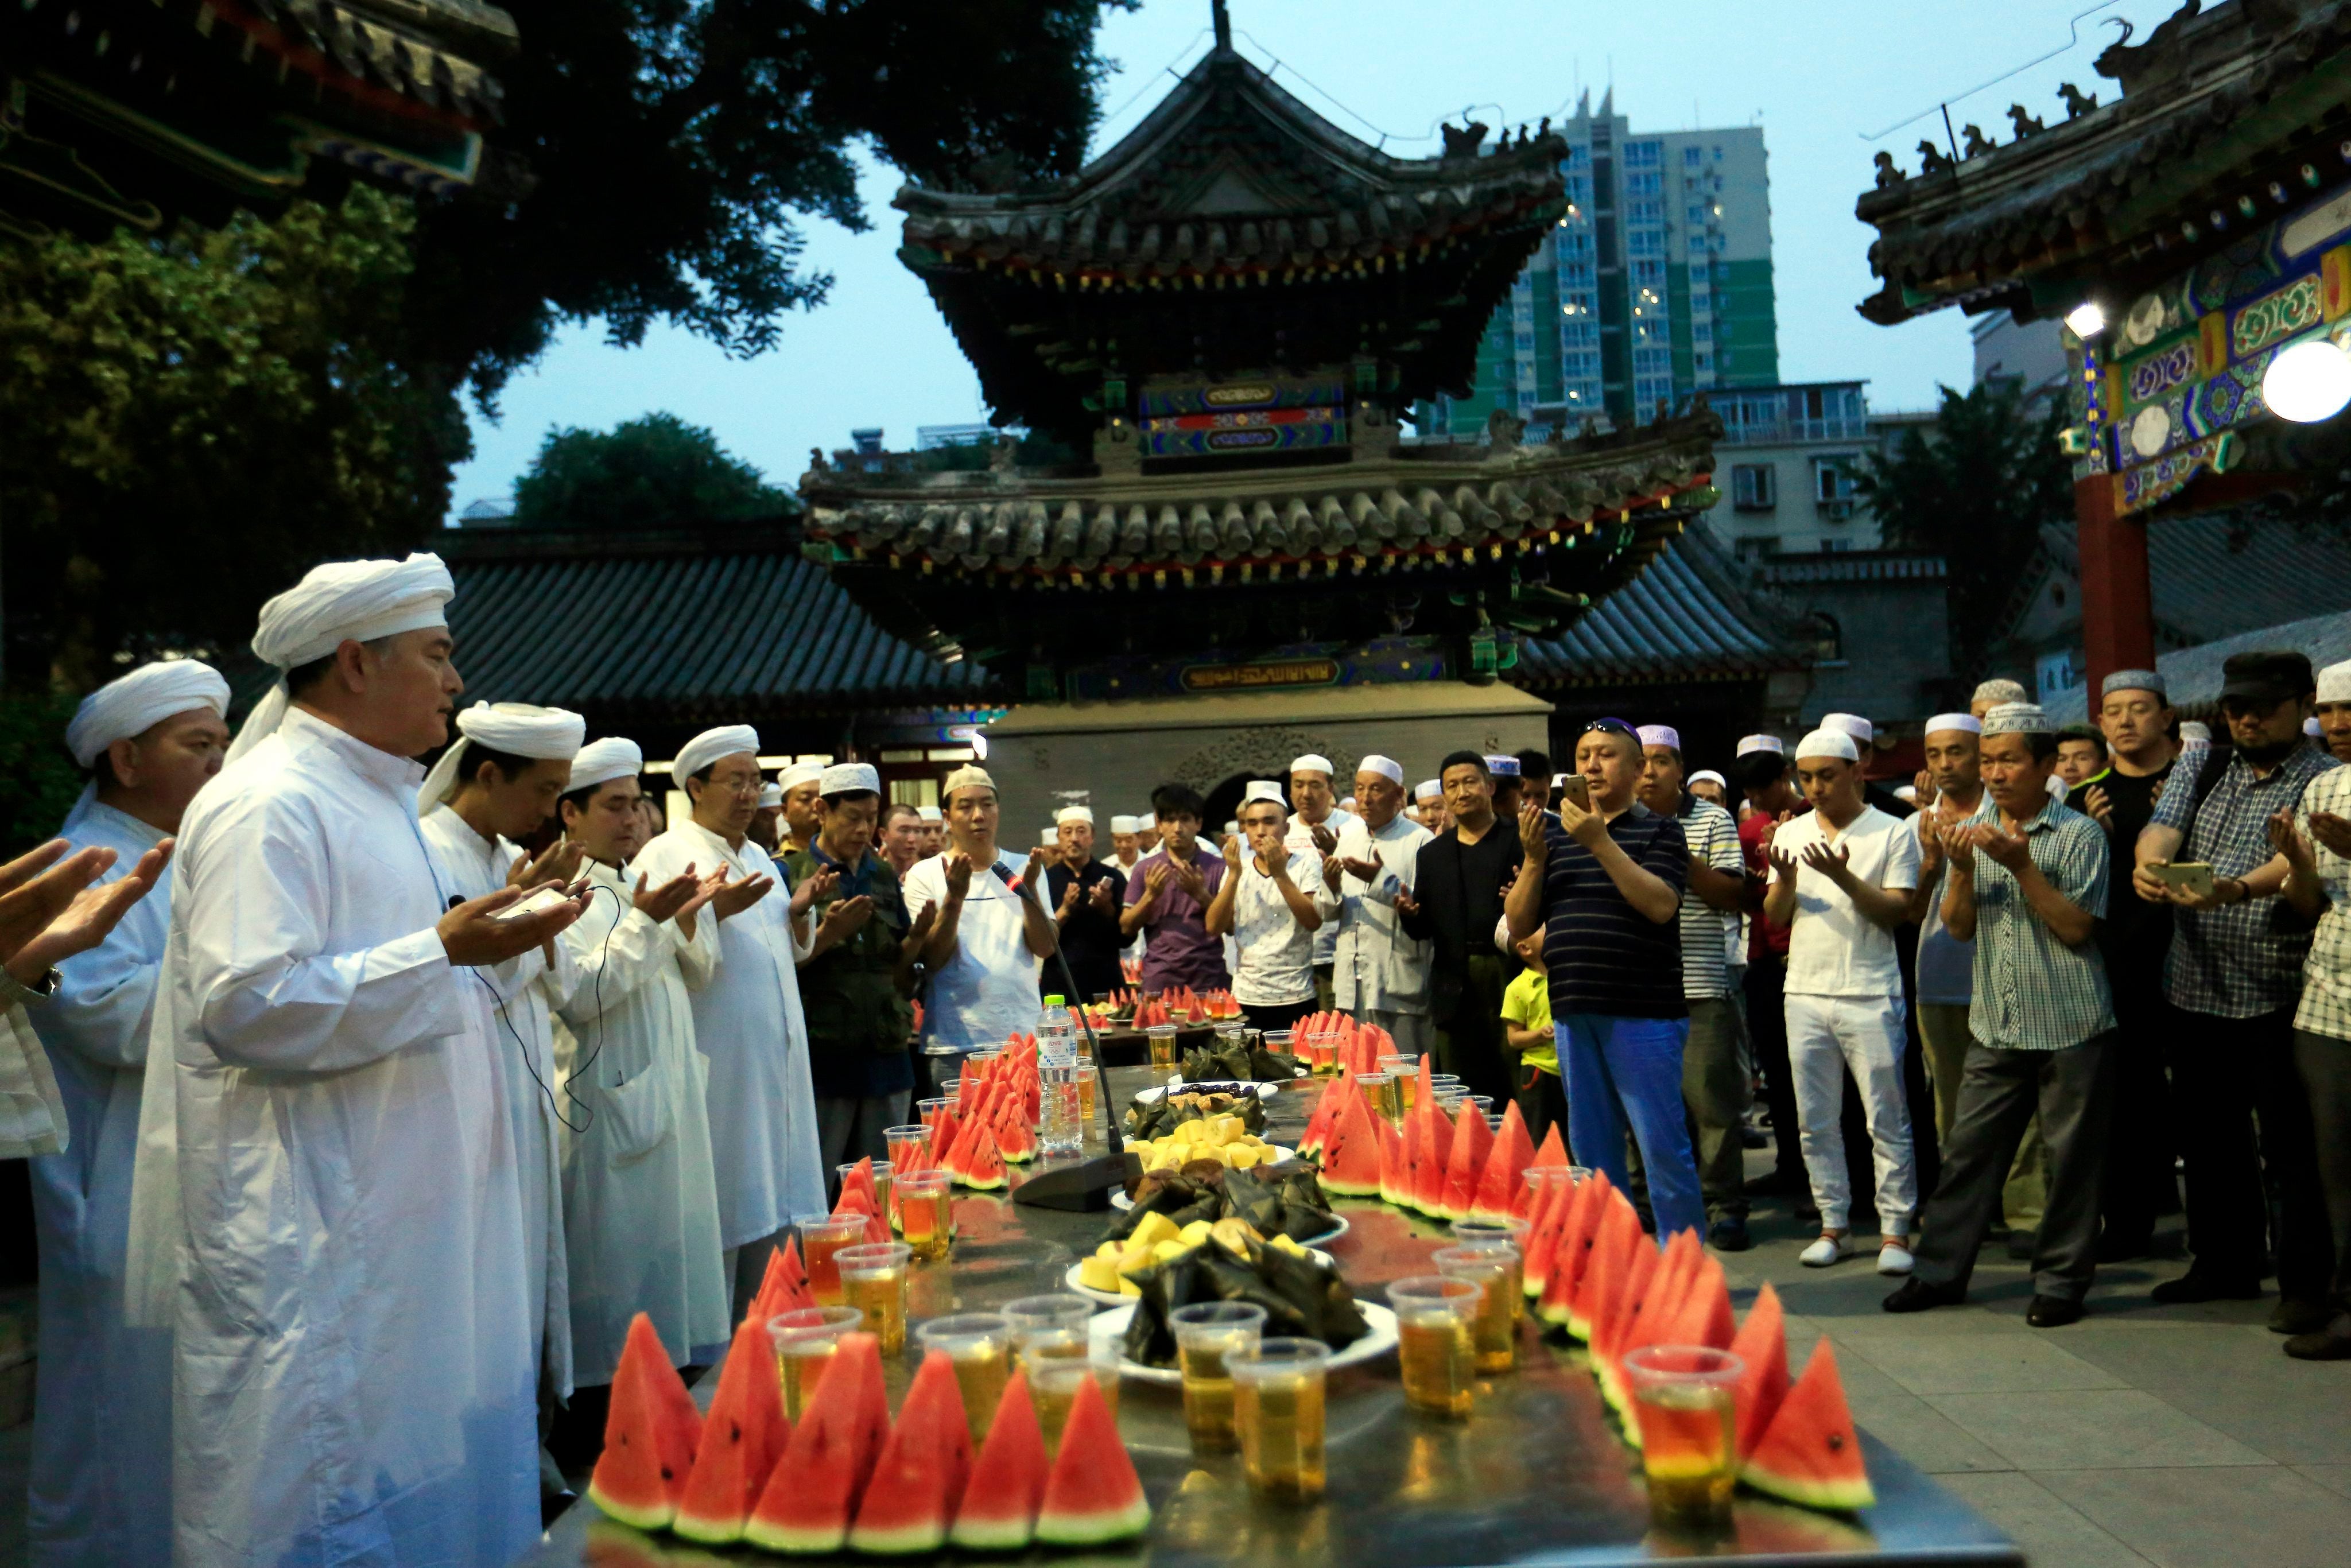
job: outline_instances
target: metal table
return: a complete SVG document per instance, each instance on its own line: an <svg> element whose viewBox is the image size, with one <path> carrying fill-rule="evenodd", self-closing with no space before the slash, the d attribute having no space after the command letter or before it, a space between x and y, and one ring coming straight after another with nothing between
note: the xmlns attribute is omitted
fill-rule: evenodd
<svg viewBox="0 0 2351 1568"><path fill-rule="evenodd" d="M1031 1552L1023 1561L1071 1568L1109 1561L1160 1568L1243 1563L1297 1568L1458 1568L1531 1563L1604 1565L1692 1556L1747 1564L1936 1564L2022 1568L2022 1553L1992 1527L1867 1433L1862 1437L1878 1506L1853 1519L1812 1512L1740 1494L1729 1529L1696 1537L1653 1528L1636 1456L1620 1441L1580 1352L1534 1338L1531 1324L1518 1371L1481 1381L1475 1415L1462 1424L1432 1420L1405 1408L1394 1357L1331 1375L1328 1495L1311 1508L1262 1502L1249 1494L1237 1455L1196 1458L1188 1448L1178 1392L1129 1380L1120 1398L1119 1425L1155 1511L1149 1540L1124 1551L1086 1553ZM958 1239L949 1260L916 1270L910 1285L909 1321L988 1307L1022 1293L1063 1288L1066 1270L1100 1239L1107 1217L1018 1207L1004 1195L958 1196ZM1374 1201L1340 1201L1350 1233L1327 1244L1359 1298L1379 1300L1385 1282L1421 1271L1447 1228ZM761 1560L753 1552L718 1554L612 1524L584 1500L558 1521L527 1568L639 1568ZM1292 1142L1312 1098L1302 1084L1270 1102L1267 1142ZM1112 1071L1118 1105L1155 1077L1143 1068ZM911 1356L887 1368L893 1407L913 1375ZM715 1369L695 1391L705 1406L716 1385Z"/></svg>

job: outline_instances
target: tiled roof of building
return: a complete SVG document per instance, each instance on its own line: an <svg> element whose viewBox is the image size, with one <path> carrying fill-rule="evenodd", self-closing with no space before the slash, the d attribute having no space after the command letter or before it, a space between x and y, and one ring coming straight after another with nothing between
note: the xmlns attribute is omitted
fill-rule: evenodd
<svg viewBox="0 0 2351 1568"><path fill-rule="evenodd" d="M2236 653L2256 650L2286 649L2304 652L2314 670L2351 658L2351 612L2336 612L2283 623L2260 627L2194 647L2161 653L2156 662L2173 706L2190 716L2210 718L2218 702L2224 661ZM2088 688L2076 686L2046 698L2045 706L2052 719L2063 725L2085 721Z"/></svg>
<svg viewBox="0 0 2351 1568"><path fill-rule="evenodd" d="M470 697L561 705L617 723L636 716L670 723L814 715L876 706L923 706L982 702L996 693L989 672L971 661L945 664L888 634L799 549L798 538L785 528L733 526L614 536L517 530L449 530L438 545L458 585L449 615Z"/></svg>
<svg viewBox="0 0 2351 1568"><path fill-rule="evenodd" d="M2224 512L2159 517L2146 528L2158 640L2164 645L2181 649L2290 621L2323 606L2351 603L2351 550L2337 538L2283 523L2245 525ZM2080 570L2075 526L2068 522L2043 528L2043 549L2057 567L2078 580ZM2027 584L2042 580L2038 570L2023 573Z"/></svg>
<svg viewBox="0 0 2351 1568"><path fill-rule="evenodd" d="M1535 687L1750 678L1808 665L1811 653L1774 628L1771 619L1739 588L1726 558L1698 531L1677 539L1655 558L1643 573L1594 607L1557 641L1524 641L1511 680Z"/></svg>

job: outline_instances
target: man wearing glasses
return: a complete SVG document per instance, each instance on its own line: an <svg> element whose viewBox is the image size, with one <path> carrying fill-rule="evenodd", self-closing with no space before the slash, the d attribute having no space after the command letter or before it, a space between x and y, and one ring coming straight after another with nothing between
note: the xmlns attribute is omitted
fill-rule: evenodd
<svg viewBox="0 0 2351 1568"><path fill-rule="evenodd" d="M1545 925L1552 1013L1570 1108L1569 1133L1577 1158L1623 1186L1627 1178L1625 1139L1628 1124L1640 1152L1659 1236L1688 1228L1706 1234L1706 1212L1682 1105L1682 1061L1688 1026L1677 919L1688 873L1688 846L1679 821L1642 806L1635 798L1646 758L1635 729L1618 718L1601 718L1584 727L1554 819L1531 799L1519 810L1523 860L1504 903L1513 943Z"/></svg>

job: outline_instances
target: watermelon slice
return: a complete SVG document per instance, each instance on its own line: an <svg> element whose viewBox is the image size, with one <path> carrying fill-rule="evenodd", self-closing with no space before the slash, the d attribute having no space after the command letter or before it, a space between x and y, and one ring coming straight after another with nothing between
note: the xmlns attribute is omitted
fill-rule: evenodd
<svg viewBox="0 0 2351 1568"><path fill-rule="evenodd" d="M1454 1124L1439 1208L1444 1218L1458 1220L1470 1218L1486 1163L1494 1144L1494 1134L1487 1125L1483 1116L1473 1113L1462 1116Z"/></svg>
<svg viewBox="0 0 2351 1568"><path fill-rule="evenodd" d="M1858 1438L1842 1386L1830 1341L1819 1341L1802 1374L1782 1400L1742 1468L1740 1479L1760 1490L1802 1506L1834 1511L1857 1511L1876 1503Z"/></svg>
<svg viewBox="0 0 2351 1568"><path fill-rule="evenodd" d="M966 1186L977 1190L994 1190L1005 1188L1008 1179L1007 1166L991 1128L984 1124L975 1124L975 1139L971 1151L958 1179Z"/></svg>
<svg viewBox="0 0 2351 1568"><path fill-rule="evenodd" d="M1019 1551L1030 1544L1047 1482L1049 1458L1024 1374L1015 1373L1007 1385L970 1476L949 1537L954 1545L977 1551Z"/></svg>
<svg viewBox="0 0 2351 1568"><path fill-rule="evenodd" d="M1454 1123L1442 1107L1437 1104L1432 1098L1416 1103L1414 1114L1423 1123L1420 1155L1414 1171L1413 1207L1432 1218L1444 1218L1444 1196L1455 1132Z"/></svg>
<svg viewBox="0 0 2351 1568"><path fill-rule="evenodd" d="M1332 1195L1357 1197L1376 1196L1381 1190L1382 1145L1378 1131L1384 1124L1373 1114L1367 1101L1349 1083L1322 1151L1322 1185Z"/></svg>
<svg viewBox="0 0 2351 1568"><path fill-rule="evenodd" d="M1093 1378L1081 1379L1046 1485L1034 1532L1037 1542L1062 1546L1092 1546L1140 1535L1150 1527L1151 1509L1114 1422Z"/></svg>
<svg viewBox="0 0 2351 1568"><path fill-rule="evenodd" d="M1716 1258L1701 1253L1680 1304L1657 1342L1727 1350L1736 1335L1735 1322L1723 1268Z"/></svg>
<svg viewBox="0 0 2351 1568"><path fill-rule="evenodd" d="M998 1103L991 1126L998 1149L1004 1160L1010 1163L1026 1163L1034 1159L1039 1152L1039 1142L1029 1120L1013 1099L1008 1098Z"/></svg>
<svg viewBox="0 0 2351 1568"><path fill-rule="evenodd" d="M842 1547L890 1427L877 1335L860 1332L842 1335L758 1500L743 1538L768 1551L798 1553L834 1552Z"/></svg>
<svg viewBox="0 0 2351 1568"><path fill-rule="evenodd" d="M726 1544L741 1539L752 1511L789 1442L789 1431L765 1319L755 1314L738 1327L722 1371L719 1385L703 1428L691 1478L676 1507L674 1528L678 1535L705 1544Z"/></svg>
<svg viewBox="0 0 2351 1568"><path fill-rule="evenodd" d="M591 1475L588 1496L607 1516L639 1529L654 1531L670 1525L688 1485L702 1429L701 1416L645 1312L632 1318L612 1383L603 1447Z"/></svg>
<svg viewBox="0 0 2351 1568"><path fill-rule="evenodd" d="M1522 1286L1527 1294L1539 1298L1544 1294L1571 1211L1580 1198L1582 1188L1562 1186L1561 1189L1540 1197L1531 1207L1522 1260Z"/></svg>
<svg viewBox="0 0 2351 1568"><path fill-rule="evenodd" d="M1584 1219L1590 1237L1564 1288L1570 1335L1591 1343L1599 1332L1599 1324L1613 1307L1633 1262L1633 1249L1646 1245L1636 1215L1606 1183L1605 1176L1597 1173L1588 1186L1597 1183L1602 1190L1588 1199Z"/></svg>
<svg viewBox="0 0 2351 1568"><path fill-rule="evenodd" d="M1774 1288L1768 1281L1762 1285L1729 1347L1744 1365L1733 1394L1737 1457L1743 1465L1785 1397L1790 1385L1783 1309Z"/></svg>
<svg viewBox="0 0 2351 1568"><path fill-rule="evenodd" d="M967 1418L949 1354L942 1349L927 1353L911 1385L861 1501L848 1541L852 1551L889 1556L934 1552L943 1546L962 1499L972 1459Z"/></svg>
<svg viewBox="0 0 2351 1568"><path fill-rule="evenodd" d="M1572 1334L1576 1333L1576 1323L1588 1324L1588 1315L1579 1304L1589 1273L1591 1262L1614 1189L1604 1173L1595 1171L1575 1188L1581 1204L1570 1213L1570 1229L1562 1237L1560 1255L1552 1266L1568 1271L1567 1291Z"/></svg>
<svg viewBox="0 0 2351 1568"><path fill-rule="evenodd" d="M842 1189L844 1197L853 1188L863 1195L867 1213L877 1212L882 1207L872 1158L862 1155L843 1179Z"/></svg>
<svg viewBox="0 0 2351 1568"><path fill-rule="evenodd" d="M1406 1117L1401 1130L1383 1118L1377 1124L1382 1154L1379 1195L1384 1202L1399 1207L1409 1207L1414 1181L1414 1163L1417 1156L1417 1118Z"/></svg>
<svg viewBox="0 0 2351 1568"><path fill-rule="evenodd" d="M853 1215L862 1216L866 1223L862 1240L867 1243L886 1242L889 1239L886 1220L877 1213L872 1203L862 1192L852 1187L845 1187L832 1213L832 1217L838 1218Z"/></svg>
<svg viewBox="0 0 2351 1568"><path fill-rule="evenodd" d="M1500 1129L1492 1134L1492 1146L1482 1171L1469 1217L1488 1220L1513 1218L1512 1204L1523 1181L1523 1171L1534 1164L1534 1148L1515 1099L1507 1104Z"/></svg>

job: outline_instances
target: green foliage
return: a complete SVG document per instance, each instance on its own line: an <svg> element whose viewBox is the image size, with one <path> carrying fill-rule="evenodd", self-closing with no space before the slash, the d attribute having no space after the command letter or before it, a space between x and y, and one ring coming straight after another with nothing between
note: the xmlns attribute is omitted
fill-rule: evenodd
<svg viewBox="0 0 2351 1568"><path fill-rule="evenodd" d="M619 424L610 434L575 428L549 431L531 469L515 483L516 517L525 523L597 528L646 528L670 524L778 517L793 505L783 491L765 484L760 470L729 455L707 428L688 424L672 413L657 413Z"/></svg>
<svg viewBox="0 0 2351 1568"><path fill-rule="evenodd" d="M2073 517L2072 465L2058 445L2065 411L2057 402L2035 411L2011 381L1991 381L1963 392L1944 386L1935 424L1907 429L1889 456L1865 455L1855 470L1856 493L1873 507L1887 547L1941 554L1947 562L1950 645L1958 674L1973 678L1982 674L1988 648L2002 638L2016 581L2039 545L2041 528Z"/></svg>
<svg viewBox="0 0 2351 1568"><path fill-rule="evenodd" d="M604 319L615 343L634 345L656 319L681 324L738 355L772 347L783 312L822 303L831 277L799 270L801 214L864 229L852 148L861 146L923 183L1008 189L1026 177L1074 171L1093 124L1108 65L1092 48L1099 12L1134 0L831 0L823 5L758 0L510 0L524 47L496 68L506 94L490 192L432 208L423 216L413 317L435 361L473 377L475 392L490 402L512 371L539 355L559 319Z"/></svg>
<svg viewBox="0 0 2351 1568"><path fill-rule="evenodd" d="M407 201L358 187L336 209L299 201L273 222L244 214L215 232L185 229L162 241L120 233L102 244L66 237L0 249L0 523L6 541L5 608L10 672L80 691L106 676L115 652L242 648L262 601L319 559L402 551L435 526L446 508L450 465L470 454L470 439L451 382L411 371L403 318L414 217Z"/></svg>
<svg viewBox="0 0 2351 1568"><path fill-rule="evenodd" d="M0 697L0 862L13 857L53 836L80 791L85 779L62 745L62 734L77 706L75 698L60 695Z"/></svg>

